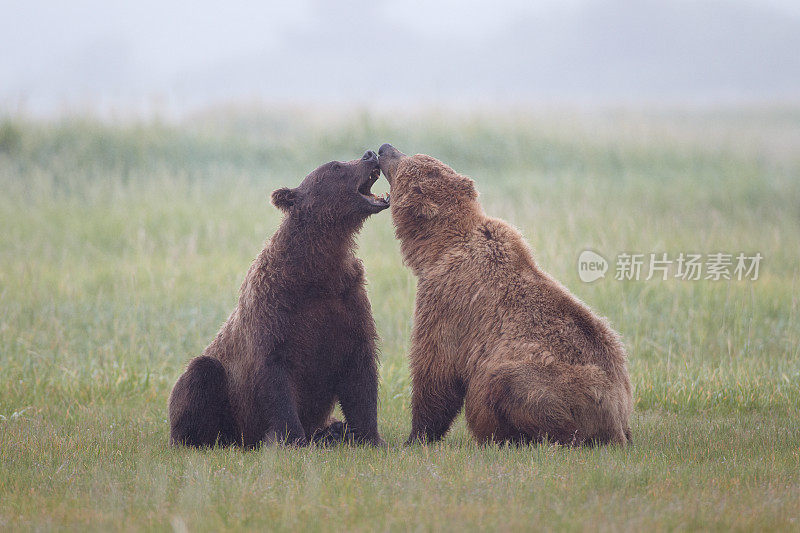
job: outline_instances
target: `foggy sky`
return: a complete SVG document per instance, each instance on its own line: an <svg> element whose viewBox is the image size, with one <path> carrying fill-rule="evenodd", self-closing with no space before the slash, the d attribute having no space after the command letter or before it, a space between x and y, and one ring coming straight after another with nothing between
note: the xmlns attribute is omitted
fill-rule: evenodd
<svg viewBox="0 0 800 533"><path fill-rule="evenodd" d="M371 0L280 2L161 2L150 0L122 3L93 0L62 2L36 0L4 2L0 12L0 110L46 114L73 109L180 109L232 102L350 103L356 105L531 102L756 101L797 101L800 96L800 3L792 0L613 0L475 1Z"/></svg>

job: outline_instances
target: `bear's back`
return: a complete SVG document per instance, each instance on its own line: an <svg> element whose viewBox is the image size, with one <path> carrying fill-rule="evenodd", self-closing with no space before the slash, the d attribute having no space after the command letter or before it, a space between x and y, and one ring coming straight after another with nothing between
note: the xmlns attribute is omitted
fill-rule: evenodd
<svg viewBox="0 0 800 533"><path fill-rule="evenodd" d="M462 357L472 366L492 351L491 344L516 344L537 347L548 357L570 364L597 364L615 373L624 362L624 351L617 336L604 319L600 318L556 280L538 268L522 235L505 221L487 217L474 230L469 238L454 246L420 277L415 325L421 333L428 327L430 334L449 340L447 344L453 347L452 364L463 364ZM520 352L519 357L531 356Z"/></svg>

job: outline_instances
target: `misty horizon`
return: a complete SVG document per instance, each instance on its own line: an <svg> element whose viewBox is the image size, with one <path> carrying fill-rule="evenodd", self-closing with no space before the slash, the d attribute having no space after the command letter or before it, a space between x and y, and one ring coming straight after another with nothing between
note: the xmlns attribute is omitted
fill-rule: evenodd
<svg viewBox="0 0 800 533"><path fill-rule="evenodd" d="M371 2L353 0L332 6L318 0L286 6L239 3L227 4L225 12L215 12L211 3L161 5L149 0L133 6L109 6L93 0L63 6L34 2L5 9L12 12L0 26L0 43L9 52L0 59L0 111L47 115L73 109L93 111L134 109L172 111L243 102L333 104L368 106L460 105L469 106L527 103L679 103L796 102L800 94L800 10L790 2L721 1L709 0L669 2L620 0L523 3L512 0L497 2L488 9L474 2L408 6L395 1Z"/></svg>

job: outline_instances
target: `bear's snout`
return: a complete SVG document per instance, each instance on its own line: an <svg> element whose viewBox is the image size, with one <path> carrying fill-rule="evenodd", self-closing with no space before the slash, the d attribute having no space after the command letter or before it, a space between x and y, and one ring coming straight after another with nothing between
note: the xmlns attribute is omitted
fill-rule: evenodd
<svg viewBox="0 0 800 533"><path fill-rule="evenodd" d="M373 151L369 150L363 155L362 160L367 161L372 161L377 162L378 155Z"/></svg>
<svg viewBox="0 0 800 533"><path fill-rule="evenodd" d="M389 154L390 153L396 151L396 150L392 145L388 143L384 143L384 144L380 146L378 153L382 157Z"/></svg>
<svg viewBox="0 0 800 533"><path fill-rule="evenodd" d="M386 143L379 148L379 165L381 170L386 177L390 184L390 188L393 184L393 174L400 159L404 157L405 155L390 144Z"/></svg>

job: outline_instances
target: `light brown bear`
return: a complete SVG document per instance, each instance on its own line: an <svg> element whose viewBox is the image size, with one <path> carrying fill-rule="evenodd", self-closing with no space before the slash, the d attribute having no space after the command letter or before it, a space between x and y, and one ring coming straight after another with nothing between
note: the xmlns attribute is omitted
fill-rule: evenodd
<svg viewBox="0 0 800 533"><path fill-rule="evenodd" d="M545 438L566 445L602 443L626 444L631 438L629 420L632 410L632 397L625 352L616 332L551 276L539 269L520 233L504 221L486 216L479 203L473 181L428 155L406 156L387 143L379 149L379 164L390 185L391 213L404 260L418 278L410 354L412 385L412 428L408 444L418 440L435 441L443 437L464 404L468 427L480 442L539 442Z"/></svg>

